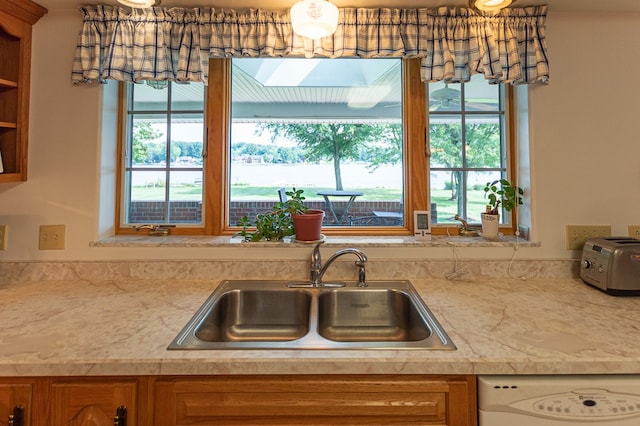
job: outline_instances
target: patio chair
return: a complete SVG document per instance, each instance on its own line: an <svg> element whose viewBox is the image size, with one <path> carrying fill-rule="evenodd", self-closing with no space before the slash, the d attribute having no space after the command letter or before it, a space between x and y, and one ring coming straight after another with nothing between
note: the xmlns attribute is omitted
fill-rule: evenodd
<svg viewBox="0 0 640 426"><path fill-rule="evenodd" d="M390 217L378 216L374 215L368 216L355 217L352 215L348 215L348 226L397 226L402 224L403 218L402 216L394 217Z"/></svg>
<svg viewBox="0 0 640 426"><path fill-rule="evenodd" d="M402 225L404 221L403 205L401 202L399 211L372 211L373 215L368 216L356 217L349 215L349 226L395 226ZM437 223L437 203L431 203L431 207L432 223Z"/></svg>
<svg viewBox="0 0 640 426"><path fill-rule="evenodd" d="M286 189L283 187L278 190L279 201L283 203L287 201Z"/></svg>
<svg viewBox="0 0 640 426"><path fill-rule="evenodd" d="M395 226L402 225L404 217L403 208L403 204L401 203L398 211L372 211L372 215L357 217L350 215L349 218L349 226Z"/></svg>

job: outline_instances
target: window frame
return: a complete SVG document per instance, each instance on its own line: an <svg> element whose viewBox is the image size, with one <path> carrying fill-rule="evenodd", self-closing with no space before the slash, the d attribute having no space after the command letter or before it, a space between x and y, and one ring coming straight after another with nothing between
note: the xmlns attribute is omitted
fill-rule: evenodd
<svg viewBox="0 0 640 426"><path fill-rule="evenodd" d="M327 235L413 235L413 210L427 210L427 188L426 169L427 165L426 144L426 117L425 88L421 81L418 59L403 60L403 144L404 162L403 173L405 198L404 209L404 225L395 227L323 227L323 233ZM210 165L205 172L205 187L210 188L205 197L207 216L206 221L207 231L215 235L231 235L241 228L227 225L229 217L227 202L228 196L228 160L229 156L228 131L231 113L231 59L210 59L209 76L209 92L216 94L209 97L207 104L208 152L209 158L204 162ZM419 180L411 170L425 170L425 176ZM223 210L215 206L226 206Z"/></svg>
<svg viewBox="0 0 640 426"><path fill-rule="evenodd" d="M466 122L467 115L470 117L488 115L502 115L501 121L504 123L501 135L501 143L504 147L505 153L505 158L504 167L506 176L504 178L517 182L515 131L515 116L513 108L514 104L514 90L512 86L507 84L502 84L502 110L498 112L486 112L478 113L465 111L462 107L460 111L453 111L449 113L435 115L450 116L460 115L462 119L462 123ZM449 222L450 223L434 224L432 227L432 235L449 235L453 236L458 235L458 231L459 223ZM506 235L514 235L517 221L515 216L517 213L516 209L510 212L506 212L505 219L509 220L505 223L500 223L500 231ZM457 168L466 173L474 168ZM429 174L431 171L430 158L428 162ZM479 226L480 222L469 223L475 226ZM427 119L427 132L430 125L429 119ZM427 105L430 99L426 99ZM464 100L461 100L461 104L464 104ZM424 83L426 87L429 83ZM428 90L424 90L428 95Z"/></svg>
<svg viewBox="0 0 640 426"><path fill-rule="evenodd" d="M130 190L123 187L127 181L126 172L128 167L127 160L127 154L129 150L129 145L131 141L131 130L129 126L132 121L130 111L131 92L127 83L120 82L118 88L118 114L119 118L117 126L119 138L117 146L117 163L118 167L116 179L116 195L115 206L116 210L115 221L116 235L134 235L139 233L134 227L147 224L158 225L162 226L166 224L151 221L143 223L132 224L125 221L127 204L126 197ZM204 224L206 220L204 208L205 204L203 200L202 224L193 224L189 223L179 224L177 226L171 225L171 233L181 235L204 235ZM181 113L168 110L166 111L154 111L158 113L165 113L169 116ZM205 107L203 120L206 126L207 114L206 107ZM203 147L206 146L206 132L203 138ZM205 100L208 96L208 91L205 87ZM206 165L203 159L203 176ZM205 191L203 181L203 198Z"/></svg>
<svg viewBox="0 0 640 426"><path fill-rule="evenodd" d="M237 226L227 226L229 214L227 201L228 197L229 145L228 140L231 112L231 58L211 58L209 62L209 78L205 102L205 135L203 143L203 226L177 226L171 230L171 235L201 235L220 236L231 235L240 230ZM404 226L370 227L365 226L349 227L322 227L325 235L413 236L414 223L413 210L429 210L430 190L429 173L428 116L428 104L426 84L421 78L419 58L403 59L403 101L402 122L403 136ZM128 139L127 130L127 84L121 82L119 88L118 158L118 169L116 179L116 235L136 234L135 228L122 225L123 211L125 148ZM513 88L505 84L505 133L509 179L515 179L515 156L513 119ZM457 235L457 228L454 224L436 225L432 227L432 235ZM512 228L500 227L504 234L514 234L513 215L510 221Z"/></svg>

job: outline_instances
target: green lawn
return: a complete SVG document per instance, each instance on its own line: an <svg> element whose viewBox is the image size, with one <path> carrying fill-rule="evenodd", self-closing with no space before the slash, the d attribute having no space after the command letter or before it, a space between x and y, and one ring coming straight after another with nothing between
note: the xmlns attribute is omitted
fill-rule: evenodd
<svg viewBox="0 0 640 426"><path fill-rule="evenodd" d="M277 191L279 187L252 187L241 185L233 185L231 188L231 195L233 200L278 200ZM357 199L361 201L393 201L400 200L401 196L401 190L397 189L375 188L351 188L350 186L349 190L364 192L363 196ZM132 199L138 201L164 200L164 193L165 189L162 187L148 187L138 186L132 188ZM176 201L201 200L202 186L180 186L171 188L172 200ZM320 201L324 199L315 193L322 190L333 190L336 188L326 187L315 187L311 188L297 188L305 190L304 196L310 201Z"/></svg>
<svg viewBox="0 0 640 426"><path fill-rule="evenodd" d="M165 198L165 187L132 186L132 200L137 201L163 201ZM171 196L173 201L197 201L202 199L202 186L188 185L171 188Z"/></svg>
<svg viewBox="0 0 640 426"><path fill-rule="evenodd" d="M437 210L439 222L454 220L453 218L457 212L457 200L450 200L451 194L451 190L433 190L431 196L431 202L437 204ZM487 201L484 197L484 192L480 190L469 193L468 213L472 221L479 222L480 220L480 214L485 211L485 208Z"/></svg>
<svg viewBox="0 0 640 426"><path fill-rule="evenodd" d="M242 200L268 200L277 199L277 192L278 188L272 187L260 187L232 186L231 193L233 199ZM399 201L401 198L401 189L373 188L367 188L349 187L348 190L362 192L363 196L357 198L357 201ZM310 188L300 187L296 189L304 189L304 195L308 201L322 201L324 197L317 195L317 191L330 190L335 190L335 187L316 187ZM291 191L291 188L286 189Z"/></svg>

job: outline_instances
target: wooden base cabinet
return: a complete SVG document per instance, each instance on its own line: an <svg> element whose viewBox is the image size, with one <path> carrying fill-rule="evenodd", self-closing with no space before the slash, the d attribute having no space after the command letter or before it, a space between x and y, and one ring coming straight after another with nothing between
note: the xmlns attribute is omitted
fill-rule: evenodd
<svg viewBox="0 0 640 426"><path fill-rule="evenodd" d="M12 382L2 381L0 384L0 425L10 425L31 426L31 415L33 407L33 390L34 386L31 382L20 381Z"/></svg>
<svg viewBox="0 0 640 426"><path fill-rule="evenodd" d="M134 379L129 380L123 379L111 380L87 378L71 380L56 379L51 382L49 394L50 401L49 420L51 425L90 426L134 426L138 424L136 420L138 414L137 410L138 380Z"/></svg>
<svg viewBox="0 0 640 426"><path fill-rule="evenodd" d="M476 376L437 375L230 375L226 376L143 376L0 378L0 426L176 426L199 425L345 425L405 425L412 424L448 426L477 426ZM20 422L10 423L10 416L17 414Z"/></svg>
<svg viewBox="0 0 640 426"><path fill-rule="evenodd" d="M462 426L477 425L476 404L476 382L474 376L405 376L401 375L339 376L292 375L288 376L231 376L158 378L153 385L154 399L154 426L212 425L219 424L254 425L296 424L315 425L366 424L403 425L412 424Z"/></svg>

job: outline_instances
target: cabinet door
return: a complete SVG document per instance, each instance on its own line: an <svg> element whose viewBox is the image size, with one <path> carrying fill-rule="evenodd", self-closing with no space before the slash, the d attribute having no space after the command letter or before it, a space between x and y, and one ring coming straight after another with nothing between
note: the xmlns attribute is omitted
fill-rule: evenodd
<svg viewBox="0 0 640 426"><path fill-rule="evenodd" d="M435 376L227 376L203 378L188 378L158 379L155 384L155 416L153 424L157 426L170 425L174 426L224 424L302 424L309 425L376 424L395 425L418 424L463 426L475 424L475 389L472 378L464 377L452 387L453 379Z"/></svg>
<svg viewBox="0 0 640 426"><path fill-rule="evenodd" d="M112 426L120 424L130 426L136 426L137 407L136 400L137 384L136 380L108 381L93 380L61 381L56 379L51 385L50 392L50 424L58 426ZM116 423L116 416L120 417L120 423ZM126 423L121 420L126 415ZM126 408L126 413L122 411Z"/></svg>
<svg viewBox="0 0 640 426"><path fill-rule="evenodd" d="M22 420L22 426L31 426L32 388L32 384L12 384L0 383L0 425L5 425L9 424L9 417L14 414L16 408L20 409Z"/></svg>

